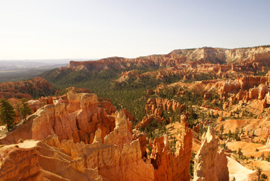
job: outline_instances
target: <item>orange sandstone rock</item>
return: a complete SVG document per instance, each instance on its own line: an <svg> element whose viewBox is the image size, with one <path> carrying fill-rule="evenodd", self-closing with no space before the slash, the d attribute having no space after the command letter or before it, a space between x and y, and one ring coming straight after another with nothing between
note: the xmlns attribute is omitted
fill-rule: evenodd
<svg viewBox="0 0 270 181"><path fill-rule="evenodd" d="M83 141L86 143L92 143L96 131L99 127L102 132L102 139L109 133L113 130L115 126L114 117L106 113L113 109L111 109L100 107L95 94L83 93L79 93L75 94L71 93L67 95L67 101L60 100L58 101L54 100L54 104L49 104L37 110L37 112L28 117L27 121L19 128L10 133L4 138L0 140L0 143L13 143L20 139L33 139L40 140L45 139L48 135L52 135L56 134L59 138L59 140L72 139L76 142ZM21 130L24 126L25 131Z"/></svg>
<svg viewBox="0 0 270 181"><path fill-rule="evenodd" d="M179 131L179 135L177 136L176 149L173 154L169 148L169 144L167 136L162 137L154 140L154 142L152 146L151 161L155 169L155 180L189 180L190 178L188 169L191 156L192 140L192 135L191 131L188 127L188 122L182 121Z"/></svg>
<svg viewBox="0 0 270 181"><path fill-rule="evenodd" d="M6 146L0 149L0 158L1 162L0 167L0 180L28 180L30 181L43 180L44 178L41 172L40 166L39 165L37 152L35 147L31 148L32 147L28 148L10 147Z"/></svg>
<svg viewBox="0 0 270 181"><path fill-rule="evenodd" d="M198 181L202 180L209 181L229 180L229 174L227 164L227 159L224 153L224 151L218 152L218 143L217 139L216 139L213 131L212 128L208 127L208 129L207 133L203 135L202 140L202 144L200 149L195 157L194 162L194 181Z"/></svg>

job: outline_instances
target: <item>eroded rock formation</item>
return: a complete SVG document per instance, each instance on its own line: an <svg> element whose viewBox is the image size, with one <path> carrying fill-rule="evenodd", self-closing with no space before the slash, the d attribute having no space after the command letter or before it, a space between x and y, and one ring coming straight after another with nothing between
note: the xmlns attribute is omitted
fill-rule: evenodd
<svg viewBox="0 0 270 181"><path fill-rule="evenodd" d="M155 169L155 180L161 180L159 181L168 180L166 181L173 180L190 180L189 169L189 164L191 156L192 140L192 135L191 131L188 127L188 122L182 121L179 129L179 135L177 135L175 152L173 154L169 147L168 137L165 135L164 137L156 138L151 146L152 148L151 158L151 162Z"/></svg>
<svg viewBox="0 0 270 181"><path fill-rule="evenodd" d="M222 180L227 181L229 180L229 174L228 170L227 163L228 162L223 150L219 151L218 150L218 142L215 136L214 132L212 128L208 127L208 129L207 133L203 135L202 140L201 148L199 150L194 160L194 181L218 181Z"/></svg>
<svg viewBox="0 0 270 181"><path fill-rule="evenodd" d="M146 158L146 135L136 130L132 130L132 124L124 110L117 111L112 114L107 114L112 111L107 105L102 107L95 94L87 93L68 93L67 100L59 99L53 99L53 104L49 104L37 110L37 112L30 116L26 122L0 140L1 144L14 144L5 146L0 149L1 157L1 164L0 175L3 179L58 180L62 181L71 180L110 180L114 181L129 180L143 180L147 181L162 180L189 180L189 163L191 155L192 139L191 131L188 127L187 123L183 120L177 139L175 152L170 151L168 140L166 135L155 140L152 145L152 150L150 158ZM29 162L23 162L25 157L30 157ZM22 143L13 145L19 141ZM80 131L85 131L83 135Z"/></svg>
<svg viewBox="0 0 270 181"><path fill-rule="evenodd" d="M30 181L43 180L44 178L39 165L37 152L35 147L19 148L18 146L12 145L10 146L6 146L1 148L0 151L0 180L28 180ZM34 144L36 143L31 143Z"/></svg>
<svg viewBox="0 0 270 181"><path fill-rule="evenodd" d="M162 121L166 121L163 117L162 119L162 112L165 111L171 111L179 113L183 112L186 108L186 105L184 104L180 104L179 102L175 101L171 101L167 99L165 99L158 97L160 98L153 99L155 98L149 98L146 103L145 107L146 115L143 119L137 126L137 128L141 127L144 128L151 123L154 118L157 119L158 122L162 123ZM168 121L170 120L166 120Z"/></svg>
<svg viewBox="0 0 270 181"><path fill-rule="evenodd" d="M8 136L0 141L3 144L12 143L16 142L20 139L31 139L40 140L44 139L49 135L57 135L60 140L68 139L72 139L76 142L82 141L86 143L92 143L94 136L95 132L99 127L102 131L102 139L113 130L115 126L114 117L109 114L115 109L112 105L107 102L103 108L98 100L96 94L86 93L68 93L66 101L61 98L56 99L53 104L49 104L37 110L35 113L28 117L27 121L20 127L7 135Z"/></svg>

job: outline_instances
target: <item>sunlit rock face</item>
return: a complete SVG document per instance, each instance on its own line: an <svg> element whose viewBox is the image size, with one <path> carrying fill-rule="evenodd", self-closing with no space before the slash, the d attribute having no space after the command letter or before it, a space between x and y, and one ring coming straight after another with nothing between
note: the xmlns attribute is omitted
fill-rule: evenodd
<svg viewBox="0 0 270 181"><path fill-rule="evenodd" d="M147 180L151 181L156 180L166 180L189 179L188 171L191 152L191 132L186 123L183 123L177 143L177 148L176 153L172 154L167 142L162 144L154 141L151 158L145 158L146 148L146 135L136 130L132 130L132 124L129 118L133 121L133 116L128 111L124 110L117 111L108 101L99 102L96 94L88 93L77 93L71 90L66 96L43 98L37 101L30 101L32 110L37 109L35 113L29 116L23 124L0 140L1 144L8 144L0 150L2 157L2 166L0 171L3 179L25 179L34 180L38 179L59 180L63 180L67 179L74 180L78 179L83 180ZM26 157L31 157L29 162L21 163L20 159ZM13 155L20 160L11 163L10 160ZM167 136L157 139L160 140L167 140ZM47 101L45 105L39 105L43 101ZM13 174L6 174L11 169ZM167 105L172 107L172 104L163 102ZM22 143L17 144L18 140L23 140ZM28 169L26 174L20 174ZM160 157L163 161L160 164ZM9 170L3 168L10 168ZM164 176L166 173L168 177ZM23 141L29 139L29 141Z"/></svg>
<svg viewBox="0 0 270 181"><path fill-rule="evenodd" d="M111 103L104 101L106 103L104 105L100 105L103 103L97 100L96 94L88 93L69 93L66 98L58 97L53 99L52 104L48 104L38 109L35 113L28 117L27 121L20 127L12 132L5 138L1 139L0 142L4 144L17 142L20 139L30 139L41 140L45 139L49 135L58 135L59 140L63 140L72 139L76 142L82 141L86 143L92 143L94 138L95 132L98 128L102 130L102 139L114 129L115 125L115 121L114 114L112 114L116 109Z"/></svg>
<svg viewBox="0 0 270 181"><path fill-rule="evenodd" d="M199 150L194 160L194 180L197 181L203 181L201 180L210 181L218 181L222 180L227 181L229 180L229 174L228 170L227 163L228 162L223 150L222 151L218 151L218 142L215 136L214 132L212 128L208 127L208 129L207 133L203 135L202 140L201 148Z"/></svg>
<svg viewBox="0 0 270 181"><path fill-rule="evenodd" d="M184 120L182 120L181 125L179 129L179 134L176 138L176 150L172 153L169 147L168 137L166 135L160 138L156 138L150 146L152 147L151 159L151 163L152 163L155 169L155 180L161 180L159 181L165 180L169 181L170 180L190 180L189 169L190 160L191 156L192 142L192 132L188 127L188 123Z"/></svg>

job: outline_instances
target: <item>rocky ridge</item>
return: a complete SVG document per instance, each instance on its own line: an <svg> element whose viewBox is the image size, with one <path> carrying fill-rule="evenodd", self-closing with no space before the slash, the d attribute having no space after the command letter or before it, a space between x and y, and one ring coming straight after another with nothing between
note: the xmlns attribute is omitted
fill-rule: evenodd
<svg viewBox="0 0 270 181"><path fill-rule="evenodd" d="M270 62L270 47L261 47L233 49L228 49L204 47L204 48L191 49L187 50L175 50L165 55L153 55L131 59L119 57L114 57L106 58L95 61L81 61L83 62L70 61L69 65L46 73L42 75L48 80L52 82L56 82L60 84L69 84L69 82L83 81L87 81L89 76L100 75L108 78L112 77L112 72L117 73L122 70L121 77L113 77L116 79L113 82L116 86L130 84L138 85L141 84L147 84L149 81L174 82L178 80L198 80L224 78L235 78L242 75L255 75L265 72Z"/></svg>
<svg viewBox="0 0 270 181"><path fill-rule="evenodd" d="M159 67L168 66L172 67L184 63L189 63L189 61L198 61L199 64L204 63L211 63L218 64L216 63L247 62L251 61L260 62L264 62L264 64L269 64L270 56L270 48L261 47L257 48L237 49L229 49L204 47L204 48L177 50L175 50L166 55L153 55L132 59L128 59L120 57L113 57L109 58L101 59L97 61L89 61L79 62L71 61L69 65L66 67L75 70L93 70L98 71L108 69L112 69L125 70L132 67L141 67L154 66Z"/></svg>

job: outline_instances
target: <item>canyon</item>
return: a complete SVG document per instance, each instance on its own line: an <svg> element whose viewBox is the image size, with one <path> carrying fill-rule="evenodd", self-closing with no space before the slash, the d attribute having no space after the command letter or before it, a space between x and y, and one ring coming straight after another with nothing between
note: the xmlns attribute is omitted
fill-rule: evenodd
<svg viewBox="0 0 270 181"><path fill-rule="evenodd" d="M42 179L53 180L63 180L79 178L83 180L175 180L181 178L184 180L189 180L188 168L191 155L191 131L188 127L186 122L182 122L182 129L178 141L177 151L172 155L166 136L155 139L151 145L152 149L150 158L144 157L146 150L146 135L137 131L132 129L132 125L126 115L124 110L116 111L110 103L103 107L100 102L98 102L95 94L87 93L68 93L67 97L58 97L53 99L53 104L49 104L39 109L33 114L18 128L1 138L1 145L5 145L0 149L1 155L1 171L0 178L3 180L19 180L23 179L34 180ZM27 158L32 158L27 162L23 161Z"/></svg>
<svg viewBox="0 0 270 181"><path fill-rule="evenodd" d="M0 84L1 90L1 98L6 98L15 109L21 98L26 98L31 112L25 120L21 118L16 109L16 123L11 131L6 131L5 125L1 127L0 136L0 180L44 180L48 181L87 180L109 181L128 180L162 181L179 180L203 180L208 181L217 180L252 180L260 178L265 180L270 177L269 119L270 103L270 72L269 68L270 50L269 46L261 46L249 48L229 49L207 47L192 49L175 50L165 55L153 55L131 59L116 57L106 58L95 61L70 61L69 65L43 73L41 77L19 82L5 82Z"/></svg>

